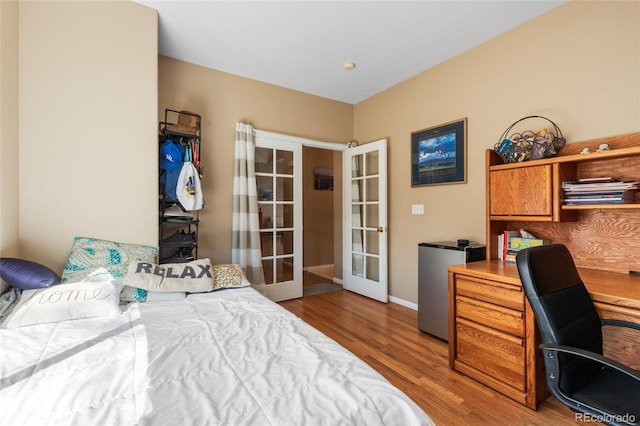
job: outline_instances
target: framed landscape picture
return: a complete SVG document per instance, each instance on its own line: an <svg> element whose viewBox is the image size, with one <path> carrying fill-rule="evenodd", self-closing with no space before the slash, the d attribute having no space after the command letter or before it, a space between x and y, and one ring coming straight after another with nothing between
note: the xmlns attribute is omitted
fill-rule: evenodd
<svg viewBox="0 0 640 426"><path fill-rule="evenodd" d="M412 186L459 183L466 183L466 129L467 117L459 120L411 133L411 166Z"/></svg>

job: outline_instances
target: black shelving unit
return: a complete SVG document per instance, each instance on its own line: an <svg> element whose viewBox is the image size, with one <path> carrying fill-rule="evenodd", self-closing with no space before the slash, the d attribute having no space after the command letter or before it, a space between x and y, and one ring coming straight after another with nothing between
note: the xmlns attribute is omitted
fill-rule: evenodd
<svg viewBox="0 0 640 426"><path fill-rule="evenodd" d="M160 167L159 196L159 255L160 263L176 263L187 262L198 258L199 210L193 211L186 211L177 199L172 199L167 195L163 181L164 170ZM159 123L159 152L162 153L162 147L166 140L170 139L179 144L183 151L188 147L192 148L194 156L193 162L200 173L201 169L199 162L201 147L201 116L191 112L166 109L164 120Z"/></svg>

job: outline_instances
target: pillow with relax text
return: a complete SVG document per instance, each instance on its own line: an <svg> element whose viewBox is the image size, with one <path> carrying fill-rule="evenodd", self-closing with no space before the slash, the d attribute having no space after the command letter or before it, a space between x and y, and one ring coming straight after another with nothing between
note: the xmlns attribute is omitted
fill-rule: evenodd
<svg viewBox="0 0 640 426"><path fill-rule="evenodd" d="M200 259L189 262L181 263L156 264L149 262L131 262L123 282L127 286L154 292L187 292L194 293L207 292L213 290L213 279L211 269L211 263L209 259Z"/></svg>
<svg viewBox="0 0 640 426"><path fill-rule="evenodd" d="M209 259L204 258L185 263L162 264L158 265L147 262L132 262L129 266L129 270L123 284L132 288L139 288L151 292L177 292L196 293L207 292L222 288L244 287L250 285L243 272L239 266L231 264L222 264L212 265Z"/></svg>

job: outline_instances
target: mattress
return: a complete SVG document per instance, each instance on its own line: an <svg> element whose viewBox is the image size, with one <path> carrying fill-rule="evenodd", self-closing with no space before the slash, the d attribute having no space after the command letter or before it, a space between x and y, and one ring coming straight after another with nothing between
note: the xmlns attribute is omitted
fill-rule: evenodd
<svg viewBox="0 0 640 426"><path fill-rule="evenodd" d="M190 295L185 299L148 303L132 303L124 307L121 315L37 325L0 331L1 364L0 411L3 424L12 425L242 425L429 425L432 421L413 401L360 359L292 314L249 287Z"/></svg>

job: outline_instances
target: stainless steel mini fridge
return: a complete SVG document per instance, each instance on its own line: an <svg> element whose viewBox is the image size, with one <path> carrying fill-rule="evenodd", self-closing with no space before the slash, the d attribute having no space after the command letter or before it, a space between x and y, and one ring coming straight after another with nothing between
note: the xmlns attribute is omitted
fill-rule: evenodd
<svg viewBox="0 0 640 426"><path fill-rule="evenodd" d="M462 264L475 261L486 260L486 250L484 245L459 243L456 241L440 241L442 242L419 243L418 298L418 328L422 331L448 341L448 273L447 269L448 265Z"/></svg>

